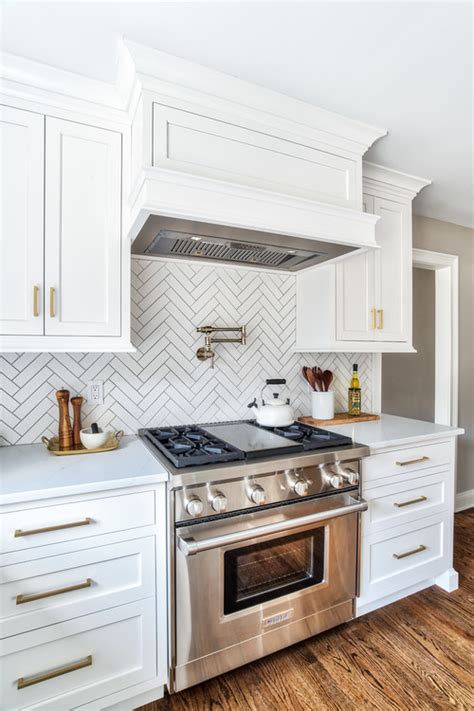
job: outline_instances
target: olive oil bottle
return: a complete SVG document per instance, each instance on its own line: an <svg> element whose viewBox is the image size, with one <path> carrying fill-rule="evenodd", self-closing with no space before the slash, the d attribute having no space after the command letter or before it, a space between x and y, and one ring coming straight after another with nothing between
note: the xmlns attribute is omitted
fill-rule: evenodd
<svg viewBox="0 0 474 711"><path fill-rule="evenodd" d="M361 392L360 383L358 375L358 364L353 364L353 371L352 378L348 392L348 411L349 415L354 416L359 416L361 413Z"/></svg>

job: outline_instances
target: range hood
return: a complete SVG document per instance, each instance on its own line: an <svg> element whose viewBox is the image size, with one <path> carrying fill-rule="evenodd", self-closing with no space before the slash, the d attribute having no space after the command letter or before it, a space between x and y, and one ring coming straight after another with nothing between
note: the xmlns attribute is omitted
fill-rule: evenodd
<svg viewBox="0 0 474 711"><path fill-rule="evenodd" d="M251 266L260 268L293 272L331 260L354 251L357 247L291 236L225 226L182 219L150 215L143 226L132 246L132 253L163 257Z"/></svg>

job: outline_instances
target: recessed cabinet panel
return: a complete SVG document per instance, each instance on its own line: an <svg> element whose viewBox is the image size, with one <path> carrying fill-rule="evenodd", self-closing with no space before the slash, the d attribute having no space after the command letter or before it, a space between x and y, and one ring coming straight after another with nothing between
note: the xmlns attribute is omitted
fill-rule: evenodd
<svg viewBox="0 0 474 711"><path fill-rule="evenodd" d="M226 122L161 105L153 104L153 165L238 183L319 200L323 202L351 207L358 207L357 187L359 183L357 161L349 158L282 139Z"/></svg>
<svg viewBox="0 0 474 711"><path fill-rule="evenodd" d="M44 144L44 119L42 115L9 107L2 106L0 110L1 196L0 260L1 266L0 291L0 333L4 335L17 334L34 335L43 333L43 170Z"/></svg>
<svg viewBox="0 0 474 711"><path fill-rule="evenodd" d="M411 246L410 210L408 206L394 201L375 197L374 210L380 219L376 226L376 239L381 248L374 254L375 266L375 285L377 317L377 339L385 341L400 341L410 339L410 321L409 306L411 302L412 280L411 260L410 256Z"/></svg>
<svg viewBox="0 0 474 711"><path fill-rule="evenodd" d="M120 336L121 291L120 276L121 244L121 135L112 131L48 117L46 121L46 209L45 232L46 268L45 272L46 306L45 335L92 336Z"/></svg>
<svg viewBox="0 0 474 711"><path fill-rule="evenodd" d="M352 257L348 257L336 265L336 337L341 340L369 341L374 339L375 327L374 294L374 251L370 250ZM364 211L370 213L374 213L374 197L365 194L363 203Z"/></svg>

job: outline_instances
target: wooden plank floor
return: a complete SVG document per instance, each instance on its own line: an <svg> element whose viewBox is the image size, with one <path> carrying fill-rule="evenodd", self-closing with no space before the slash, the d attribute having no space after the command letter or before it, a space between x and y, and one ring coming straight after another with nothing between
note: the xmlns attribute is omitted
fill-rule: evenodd
<svg viewBox="0 0 474 711"><path fill-rule="evenodd" d="M474 602L474 508L455 515L455 566L460 575L460 589L450 594L436 587L426 590L234 671L157 702L142 707L139 711L268 711L333 710L350 711L358 709L429 711L452 709L474 710L474 652L472 643Z"/></svg>

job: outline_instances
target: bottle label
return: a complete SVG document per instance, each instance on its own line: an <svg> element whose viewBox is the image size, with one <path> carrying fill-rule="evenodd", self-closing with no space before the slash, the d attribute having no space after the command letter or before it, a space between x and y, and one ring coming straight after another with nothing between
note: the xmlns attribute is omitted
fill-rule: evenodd
<svg viewBox="0 0 474 711"><path fill-rule="evenodd" d="M354 415L359 415L361 412L361 390L357 388L349 388L348 399L348 410L349 414Z"/></svg>

